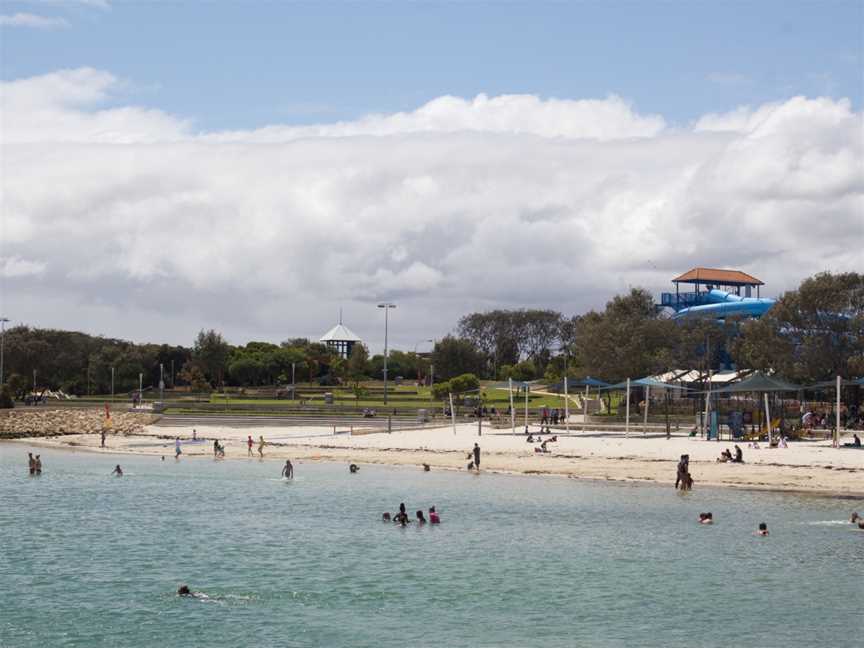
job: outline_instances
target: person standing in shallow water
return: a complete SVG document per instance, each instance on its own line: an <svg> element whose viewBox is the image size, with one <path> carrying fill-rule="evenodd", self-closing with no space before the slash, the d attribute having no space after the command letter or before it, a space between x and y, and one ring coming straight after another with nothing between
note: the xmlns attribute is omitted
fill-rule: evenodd
<svg viewBox="0 0 864 648"><path fill-rule="evenodd" d="M480 455L481 451L479 446L476 442L473 449L474 463L475 469L479 471L480 467Z"/></svg>
<svg viewBox="0 0 864 648"><path fill-rule="evenodd" d="M281 475L287 479L293 479L293 466L290 460L286 460L286 464L283 468Z"/></svg>
<svg viewBox="0 0 864 648"><path fill-rule="evenodd" d="M34 453L28 453L28 462L29 474L31 475L35 474L35 460L33 454ZM853 521L854 523L854 518Z"/></svg>
<svg viewBox="0 0 864 648"><path fill-rule="evenodd" d="M34 464L35 474L37 475L41 475L42 469L42 467L41 456L37 454L35 457Z"/></svg>

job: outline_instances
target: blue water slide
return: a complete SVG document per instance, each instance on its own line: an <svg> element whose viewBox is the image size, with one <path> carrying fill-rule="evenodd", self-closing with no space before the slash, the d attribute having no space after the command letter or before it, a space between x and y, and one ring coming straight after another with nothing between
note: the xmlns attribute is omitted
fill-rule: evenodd
<svg viewBox="0 0 864 648"><path fill-rule="evenodd" d="M672 317L675 319L701 317L720 319L728 317L760 317L774 305L775 300L770 298L759 298L741 297L715 288L701 295L702 300L707 303L682 309Z"/></svg>

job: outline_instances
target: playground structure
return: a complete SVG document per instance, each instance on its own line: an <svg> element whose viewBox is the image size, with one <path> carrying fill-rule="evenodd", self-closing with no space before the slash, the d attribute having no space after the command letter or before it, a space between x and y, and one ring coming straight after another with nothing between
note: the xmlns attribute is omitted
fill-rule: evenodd
<svg viewBox="0 0 864 648"><path fill-rule="evenodd" d="M696 267L672 280L676 289L674 293L661 293L661 306L674 310L673 319L696 318L707 318L723 321L728 317L760 318L776 303L774 299L760 297L760 287L765 284L760 280L742 271L733 270ZM693 291L682 292L681 284L693 285ZM755 288L756 297L752 297Z"/></svg>

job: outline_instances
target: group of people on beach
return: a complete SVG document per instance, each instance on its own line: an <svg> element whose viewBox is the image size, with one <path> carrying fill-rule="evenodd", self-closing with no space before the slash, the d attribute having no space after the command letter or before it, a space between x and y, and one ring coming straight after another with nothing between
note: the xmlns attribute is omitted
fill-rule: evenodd
<svg viewBox="0 0 864 648"><path fill-rule="evenodd" d="M439 524L441 520L434 505L428 508L429 519L427 520L422 510L417 510L415 514L415 520L409 519L404 502L399 504L399 512L392 516L389 512L382 513L382 521L387 522L393 522L403 527L414 521L419 525L423 525L427 523L434 524Z"/></svg>
<svg viewBox="0 0 864 648"><path fill-rule="evenodd" d="M42 469L41 455L36 454L34 458L33 453L28 453L29 475L41 475Z"/></svg>
<svg viewBox="0 0 864 648"><path fill-rule="evenodd" d="M561 409L555 408L550 411L548 407L543 407L541 414L541 425L545 425L549 423L556 425L564 421L565 415L565 410Z"/></svg>
<svg viewBox="0 0 864 648"><path fill-rule="evenodd" d="M722 463L744 463L743 456L743 451L738 444L734 445L735 450L734 455L728 448L721 452L720 457L715 461Z"/></svg>

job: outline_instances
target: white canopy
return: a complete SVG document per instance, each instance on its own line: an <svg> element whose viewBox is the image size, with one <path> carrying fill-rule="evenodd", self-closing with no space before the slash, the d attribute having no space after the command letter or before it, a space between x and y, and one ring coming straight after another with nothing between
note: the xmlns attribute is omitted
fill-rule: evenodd
<svg viewBox="0 0 864 648"><path fill-rule="evenodd" d="M360 342L361 338L354 333L344 325L340 323L335 326L320 338L321 342L341 341L346 342Z"/></svg>

